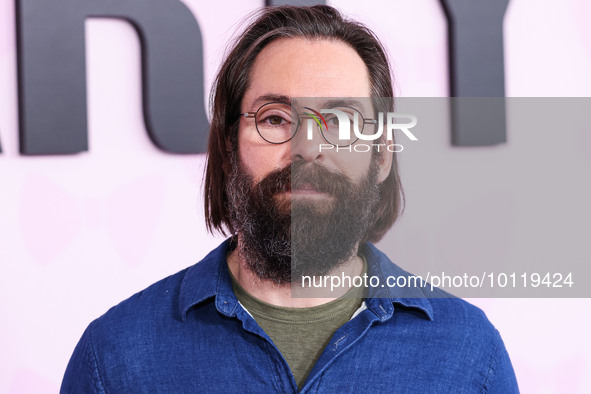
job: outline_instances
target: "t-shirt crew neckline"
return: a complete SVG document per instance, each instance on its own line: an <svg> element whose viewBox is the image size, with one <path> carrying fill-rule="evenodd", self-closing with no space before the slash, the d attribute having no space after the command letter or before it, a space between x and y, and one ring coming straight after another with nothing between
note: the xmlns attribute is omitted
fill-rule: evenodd
<svg viewBox="0 0 591 394"><path fill-rule="evenodd" d="M242 306L251 314L256 315L256 317L281 323L298 324L306 324L331 320L340 316L344 313L350 313L357 309L365 297L367 289L358 287L352 287L347 293L340 297L327 303L316 306L299 308L289 307L283 307L271 304L261 300L253 296L245 290L237 281L228 267L228 269L235 294ZM365 257L360 255L363 261L363 271L362 275L367 272L367 263Z"/></svg>

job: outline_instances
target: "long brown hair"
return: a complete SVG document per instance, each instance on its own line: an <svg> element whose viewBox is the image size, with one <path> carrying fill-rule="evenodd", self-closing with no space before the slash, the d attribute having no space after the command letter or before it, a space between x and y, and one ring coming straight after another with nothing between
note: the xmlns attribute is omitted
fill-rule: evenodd
<svg viewBox="0 0 591 394"><path fill-rule="evenodd" d="M230 170L230 158L232 150L237 150L238 119L240 114L241 101L248 87L251 69L257 56L264 47L272 41L279 38L297 38L339 40L349 45L357 52L368 68L370 78L372 97L377 98L393 98L392 79L388 60L383 47L373 32L360 23L345 19L335 8L320 5L309 7L282 6L263 8L234 45L223 63L215 81L215 85L211 95L212 119L209 139L204 195L206 225L210 232L218 231L225 235L227 230L232 234L236 233L230 221L230 209L225 191L225 184ZM376 222L369 232L365 240L376 242L387 232L402 211L403 201L403 194L398 172L396 154L394 154L391 171L388 177L380 186L380 200L376 212ZM373 101L377 111L386 112L394 110L392 100L377 100Z"/></svg>

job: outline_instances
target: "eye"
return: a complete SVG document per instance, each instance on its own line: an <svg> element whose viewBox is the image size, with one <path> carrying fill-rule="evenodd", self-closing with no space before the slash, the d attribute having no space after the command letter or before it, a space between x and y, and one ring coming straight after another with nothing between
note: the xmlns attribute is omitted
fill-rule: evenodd
<svg viewBox="0 0 591 394"><path fill-rule="evenodd" d="M264 106L260 109L257 115L256 120L258 125L262 127L274 128L275 127L288 127L291 123L290 108L282 104L275 103L271 103Z"/></svg>
<svg viewBox="0 0 591 394"><path fill-rule="evenodd" d="M339 121L337 116L331 116L327 118L325 118L325 119L329 127L332 126L337 126L339 125Z"/></svg>
<svg viewBox="0 0 591 394"><path fill-rule="evenodd" d="M285 122L288 122L280 116L276 115L271 115L265 119L269 124L274 125L280 125Z"/></svg>

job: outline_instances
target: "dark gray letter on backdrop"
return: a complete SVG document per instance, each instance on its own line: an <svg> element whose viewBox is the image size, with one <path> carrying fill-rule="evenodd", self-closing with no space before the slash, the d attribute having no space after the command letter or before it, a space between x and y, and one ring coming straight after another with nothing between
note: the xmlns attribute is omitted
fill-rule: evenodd
<svg viewBox="0 0 591 394"><path fill-rule="evenodd" d="M20 117L20 149L22 154L69 154L88 150L85 51L85 18L94 17L121 18L131 23L139 33L142 50L143 105L145 122L151 139L159 148L172 153L200 153L205 151L208 129L204 100L202 39L197 21L189 9L178 0L17 0L17 21Z"/></svg>
<svg viewBox="0 0 591 394"><path fill-rule="evenodd" d="M505 97L504 82L503 21L509 0L440 0L448 18L450 49L450 63L451 95L455 97ZM476 99L456 101L452 105L452 143L457 146L469 146L492 145L506 142L504 99Z"/></svg>

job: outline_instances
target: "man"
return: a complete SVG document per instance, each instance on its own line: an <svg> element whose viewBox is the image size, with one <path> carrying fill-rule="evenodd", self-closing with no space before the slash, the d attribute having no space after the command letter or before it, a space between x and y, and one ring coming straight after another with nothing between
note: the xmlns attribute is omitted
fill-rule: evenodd
<svg viewBox="0 0 591 394"><path fill-rule="evenodd" d="M367 28L343 18L337 11L324 5L309 8L281 7L265 9L237 42L223 64L216 81L205 187L206 220L209 230L228 231L232 236L197 264L155 284L119 304L89 325L73 354L64 377L62 392L499 392L517 392L517 383L500 335L476 307L438 291L430 293L420 287L399 290L386 287L360 288L348 284L334 292L313 293L302 279L337 276L382 278L408 275L367 241L378 241L395 221L401 208L401 190L395 156L386 149L359 152L350 148L358 142L333 133L335 119L316 109L342 109L368 135L379 126L374 119L378 110L389 110L392 106L379 98L392 97L392 83L386 55L380 43Z"/></svg>

